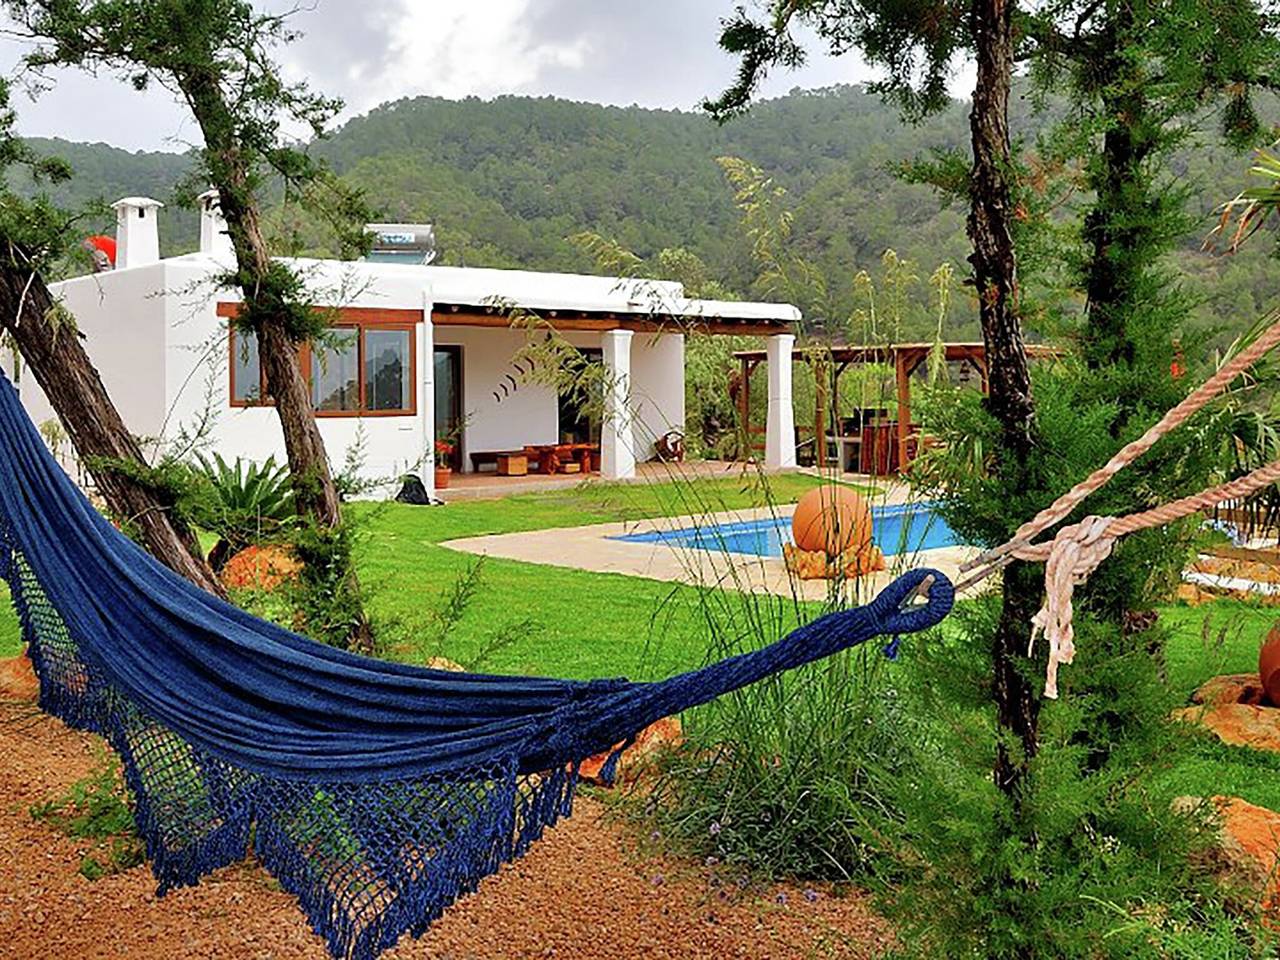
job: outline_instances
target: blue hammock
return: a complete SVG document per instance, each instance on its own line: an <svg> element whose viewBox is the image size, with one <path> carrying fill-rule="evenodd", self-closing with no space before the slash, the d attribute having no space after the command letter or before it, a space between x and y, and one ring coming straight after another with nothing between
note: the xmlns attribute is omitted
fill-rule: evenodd
<svg viewBox="0 0 1280 960"><path fill-rule="evenodd" d="M822 617L770 646L659 682L579 681L450 673L364 658L316 643L210 596L150 557L94 510L49 453L7 380L0 381L0 575L9 582L41 688L41 706L73 726L103 734L122 759L137 822L162 893L245 857L250 850L299 902L335 957L369 960L405 933L422 934L450 903L525 849L570 809L580 762L630 738L656 720L880 635L895 636L935 626L952 608L953 586L937 571L918 570L900 577L867 606ZM903 606L929 574L935 579L926 605Z"/></svg>

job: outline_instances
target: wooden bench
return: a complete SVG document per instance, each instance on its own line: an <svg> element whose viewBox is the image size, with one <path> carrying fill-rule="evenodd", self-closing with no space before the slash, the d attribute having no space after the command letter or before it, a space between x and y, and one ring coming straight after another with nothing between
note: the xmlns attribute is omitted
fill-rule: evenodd
<svg viewBox="0 0 1280 960"><path fill-rule="evenodd" d="M599 448L598 444L578 443L566 444L528 445L523 449L528 458L529 468L543 474L552 474L564 472L590 473L594 465L593 458L599 458Z"/></svg>

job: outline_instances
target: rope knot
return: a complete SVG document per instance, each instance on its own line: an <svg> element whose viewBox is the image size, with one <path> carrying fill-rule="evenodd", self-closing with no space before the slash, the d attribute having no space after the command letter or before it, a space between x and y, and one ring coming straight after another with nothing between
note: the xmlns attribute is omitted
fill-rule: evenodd
<svg viewBox="0 0 1280 960"><path fill-rule="evenodd" d="M1043 606L1032 620L1032 632L1028 655L1032 655L1037 641L1042 634L1048 643L1049 656L1044 693L1045 698L1058 699L1057 680L1058 664L1071 664L1075 654L1072 603L1074 587L1083 583L1112 552L1117 536L1108 532L1115 518L1090 516L1078 523L1062 528L1051 542L1016 548L1013 555L1020 559L1045 562L1045 598Z"/></svg>

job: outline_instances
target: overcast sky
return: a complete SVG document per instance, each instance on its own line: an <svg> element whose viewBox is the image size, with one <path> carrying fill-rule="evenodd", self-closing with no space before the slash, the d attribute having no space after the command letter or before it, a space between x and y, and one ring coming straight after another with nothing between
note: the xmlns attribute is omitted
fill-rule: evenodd
<svg viewBox="0 0 1280 960"><path fill-rule="evenodd" d="M278 54L289 76L307 78L319 91L344 98L351 116L386 101L417 95L492 97L503 93L544 94L611 104L692 109L702 97L720 91L732 77L735 63L716 46L719 23L741 0L337 0L305 0L294 21L305 37ZM110 143L130 149L184 149L194 131L181 108L160 91L139 94L115 80L69 72L58 76L56 86L32 103L20 92L15 99L22 133ZM772 77L763 94L775 97L796 86L808 88L869 80L871 72L853 56L832 59L815 48L805 69ZM0 41L0 63L11 67L21 55L16 42ZM286 0L264 0L262 6L279 8Z"/></svg>

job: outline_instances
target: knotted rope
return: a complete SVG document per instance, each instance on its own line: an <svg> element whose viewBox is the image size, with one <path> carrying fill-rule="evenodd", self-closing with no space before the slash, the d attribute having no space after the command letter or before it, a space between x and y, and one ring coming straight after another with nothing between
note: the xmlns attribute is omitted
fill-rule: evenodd
<svg viewBox="0 0 1280 960"><path fill-rule="evenodd" d="M1230 385L1240 375L1280 343L1280 311L1273 311L1262 334L1138 438L1124 447L1104 465L1021 526L1009 541L962 564L961 572L977 571L957 584L957 592L982 581L1017 559L1045 563L1045 602L1033 619L1030 655L1041 633L1050 646L1044 696L1056 699L1058 664L1071 664L1074 655L1073 588L1083 583L1111 553L1118 538L1142 529L1163 525L1228 501L1246 497L1280 480L1280 460L1274 461L1242 477L1182 499L1119 518L1090 516L1078 523L1060 529L1052 541L1036 544L1030 542L1040 533L1068 516L1080 503L1153 446L1162 437L1185 422Z"/></svg>
<svg viewBox="0 0 1280 960"><path fill-rule="evenodd" d="M1032 632L1027 654L1032 657L1038 637L1043 634L1050 647L1044 695L1056 700L1058 664L1071 664L1074 656L1073 601L1074 587L1084 582L1111 553L1115 542L1115 536L1107 534L1113 518L1091 516L1077 524L1063 528L1052 542L1016 548L1014 554L1017 558L1045 563L1045 602L1032 621Z"/></svg>

